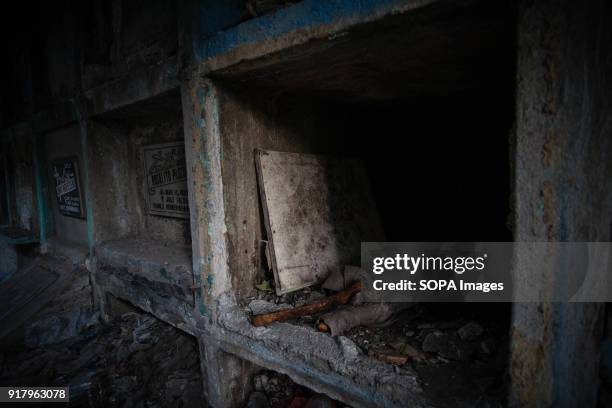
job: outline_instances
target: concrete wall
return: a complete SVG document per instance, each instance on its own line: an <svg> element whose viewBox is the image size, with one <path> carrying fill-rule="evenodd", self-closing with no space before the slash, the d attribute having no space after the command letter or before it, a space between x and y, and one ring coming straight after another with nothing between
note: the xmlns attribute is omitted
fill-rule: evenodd
<svg viewBox="0 0 612 408"><path fill-rule="evenodd" d="M183 141L182 124L178 117L129 121L95 121L90 126L90 175L94 216L94 238L97 243L131 236L135 236L169 244L190 245L189 220L156 216L147 214L146 208L146 179L144 175L144 160L141 148L148 145L168 142Z"/></svg>
<svg viewBox="0 0 612 408"><path fill-rule="evenodd" d="M262 259L262 249L263 219L258 190L255 163L255 149L267 149L292 152L318 152L314 148L315 143L312 120L312 108L301 105L288 106L277 103L267 95L246 92L239 96L232 90L221 87L219 102L219 116L223 155L222 167L223 175L223 189L226 208L226 223L228 231L228 246L230 269L233 287L239 299L254 292L254 285L260 282L264 277L260 270Z"/></svg>
<svg viewBox="0 0 612 408"><path fill-rule="evenodd" d="M54 222L54 230L52 235L61 241L70 244L82 246L87 246L87 225L85 219L76 218L64 215L59 212L57 200L55 193L55 183L52 172L52 164L54 160L69 157L76 157L78 162L79 170L79 175L81 182L81 201L84 207L86 206L83 185L83 167L85 164L83 160L79 127L76 125L72 125L52 131L44 135L43 142L43 147L47 165L45 173L48 179L49 191L47 198L51 209Z"/></svg>
<svg viewBox="0 0 612 408"><path fill-rule="evenodd" d="M610 241L612 208L612 123L609 118L612 111L612 48L612 29L609 23L611 12L609 3L563 1L520 2L515 175L516 209L515 218L516 240L521 241ZM514 311L511 370L513 403L517 406L556 406L561 407L594 406L598 387L599 348L602 326L602 308L600 304L515 304ZM569 278L558 273L553 276L533 277L547 279L552 292Z"/></svg>

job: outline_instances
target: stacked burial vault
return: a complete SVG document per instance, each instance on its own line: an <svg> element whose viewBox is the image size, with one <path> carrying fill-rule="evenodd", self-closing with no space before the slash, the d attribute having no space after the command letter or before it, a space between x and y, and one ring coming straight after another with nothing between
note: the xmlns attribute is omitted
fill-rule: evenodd
<svg viewBox="0 0 612 408"><path fill-rule="evenodd" d="M359 243L366 239L396 241L608 241L612 209L609 130L604 120L610 113L607 48L610 29L603 25L599 8L563 1L555 4L512 2L500 9L480 0L453 4L442 1L303 1L251 19L240 15L228 23L196 17L216 11L194 2L178 5L163 15L155 44L131 39L116 50L127 53L136 43L148 49L119 67L139 66L110 81L84 86L73 99L60 99L48 110L2 132L2 165L13 167L1 188L9 198L2 210L2 260L12 259L7 276L31 259L48 263L38 274L37 291L59 291L74 269L89 271L96 308L108 319L118 298L197 338L205 399L214 407L241 406L253 388L252 375L264 369L287 374L293 381L353 406L427 406L454 401L454 406L469 405L474 396L436 376L463 362L453 351L477 347L476 356L487 354L487 325L467 326L468 314L460 311L454 325L438 317L415 328L398 325L374 333L384 338L397 327L418 340L401 340L401 353L436 360L436 365L402 364L365 351L371 335L363 328L342 337L316 330L315 320L302 319L255 328L245 307L253 300L297 305L317 292L330 264L341 266L358 263ZM502 305L475 306L475 313L491 312L503 327L494 344L505 351L494 371L511 379L496 392L519 406L528 401L570 400L581 406L593 405L598 375L598 330L602 315L599 305L572 305L573 309ZM82 80L96 82L93 67ZM134 10L125 10L125 19L138 17ZM456 374L457 384L470 376ZM443 316L454 311L442 304Z"/></svg>

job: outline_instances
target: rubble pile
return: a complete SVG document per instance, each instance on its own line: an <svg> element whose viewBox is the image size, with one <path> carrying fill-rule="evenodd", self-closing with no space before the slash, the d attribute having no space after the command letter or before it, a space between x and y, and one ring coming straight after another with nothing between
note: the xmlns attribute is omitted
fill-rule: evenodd
<svg viewBox="0 0 612 408"><path fill-rule="evenodd" d="M71 406L112 407L185 407L201 405L201 379L197 346L195 339L147 314L129 312L118 317L109 325L96 323L77 335L53 344L48 344L34 348L6 351L0 355L0 384L9 385L17 383L23 386L31 385L70 386Z"/></svg>
<svg viewBox="0 0 612 408"><path fill-rule="evenodd" d="M255 327L271 324L275 321L289 321L293 324L308 326L336 338L353 355L365 355L388 364L399 374L404 371L416 372L424 392L441 406L459 406L452 401L479 401L473 406L484 407L501 407L507 395L507 378L503 377L507 370L509 340L508 331L510 314L505 304L483 309L468 303L442 303L364 303L354 294L349 302L337 302L323 311L312 306L320 304L350 290L356 280L347 274L359 274L358 268L346 267L340 284L330 289L330 277L319 287L312 287L277 297L269 281L256 286L258 296L247 300L246 312L251 315L251 322ZM254 396L254 401L265 401L263 397Z"/></svg>
<svg viewBox="0 0 612 408"><path fill-rule="evenodd" d="M387 350L403 354L412 359L433 364L447 363L451 361L470 361L476 359L487 359L493 355L502 341L503 334L494 327L485 329L480 323L462 318L445 321L437 320L432 316L427 314L427 305L417 305L400 319L392 327L366 327L360 326L352 329L345 334L350 339L366 353L372 350Z"/></svg>
<svg viewBox="0 0 612 408"><path fill-rule="evenodd" d="M59 342L78 335L100 321L99 314L93 310L91 287L87 272L83 269L76 269L74 273L74 277L69 287L62 293L56 297L31 319L29 324L25 330L25 343L28 347L33 348Z"/></svg>

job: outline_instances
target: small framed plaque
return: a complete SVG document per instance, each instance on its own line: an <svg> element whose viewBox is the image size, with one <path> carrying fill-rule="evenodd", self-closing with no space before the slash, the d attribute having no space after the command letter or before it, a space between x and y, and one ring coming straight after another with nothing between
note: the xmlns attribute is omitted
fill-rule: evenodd
<svg viewBox="0 0 612 408"><path fill-rule="evenodd" d="M83 198L80 180L79 167L77 157L68 157L55 160L52 165L52 174L55 186L55 193L57 198L58 210L62 215L79 218L85 218Z"/></svg>
<svg viewBox="0 0 612 408"><path fill-rule="evenodd" d="M162 216L189 219L187 179L184 142L179 142L152 145L143 147L144 167L147 186L147 209L149 214Z"/></svg>

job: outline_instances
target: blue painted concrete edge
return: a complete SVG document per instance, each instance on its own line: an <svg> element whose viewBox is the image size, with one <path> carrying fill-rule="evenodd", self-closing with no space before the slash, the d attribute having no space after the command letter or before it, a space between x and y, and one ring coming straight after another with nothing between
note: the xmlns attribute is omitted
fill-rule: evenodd
<svg viewBox="0 0 612 408"><path fill-rule="evenodd" d="M305 0L297 4L279 10L273 13L252 19L226 30L222 31L203 41L199 38L194 39L193 49L196 62L200 62L204 60L227 52L239 46L256 43L290 33L291 32L309 27L314 27L333 24L348 20L356 21L365 20L377 13L384 13L389 12L395 7L408 4L415 1L403 0Z"/></svg>

